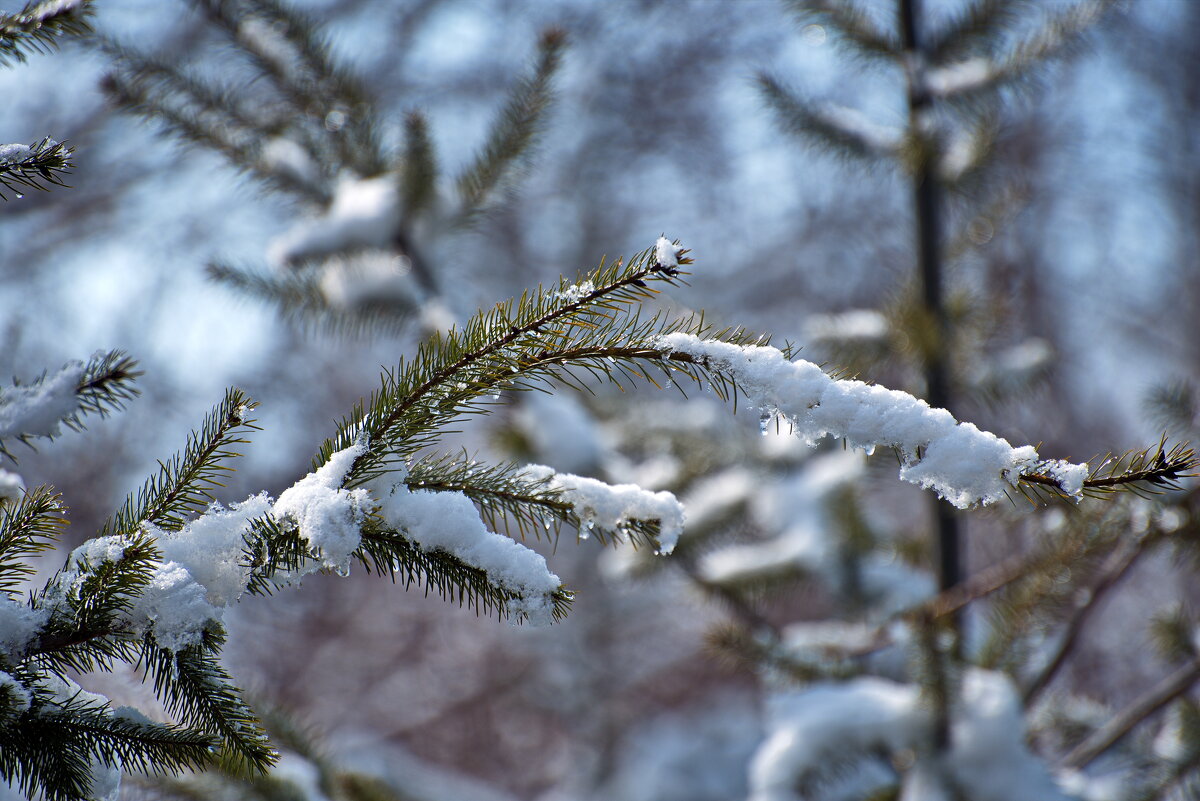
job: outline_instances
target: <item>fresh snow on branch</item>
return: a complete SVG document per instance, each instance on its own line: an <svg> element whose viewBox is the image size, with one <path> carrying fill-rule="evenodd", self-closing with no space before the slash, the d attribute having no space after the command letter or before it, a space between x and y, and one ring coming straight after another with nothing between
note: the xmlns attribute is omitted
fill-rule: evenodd
<svg viewBox="0 0 1200 801"><path fill-rule="evenodd" d="M380 513L388 524L397 528L426 551L442 551L486 572L490 579L516 596L509 603L509 613L534 625L545 625L552 622L554 607L552 593L561 588L562 581L549 570L542 555L508 537L488 530L472 501L461 492L437 492L426 490L411 490L401 480L380 492Z"/></svg>
<svg viewBox="0 0 1200 801"><path fill-rule="evenodd" d="M636 520L658 520L660 525L658 540L660 554L669 554L674 548L683 530L684 508L673 494L664 491L652 492L632 484L610 485L595 479L564 473L557 473L551 468L540 465L528 465L522 472L526 477L545 482L549 488L563 491L561 498L571 504L584 524L583 537L595 526L613 531Z"/></svg>
<svg viewBox="0 0 1200 801"><path fill-rule="evenodd" d="M949 749L942 759L932 762L922 750L932 731L932 717L917 686L866 676L842 683L819 682L800 692L774 697L769 713L768 736L750 763L751 801L796 801L805 796L798 790L844 768L849 760L878 766L878 771L860 770L860 777L875 774L879 787L859 787L858 798L880 789L892 780L891 768L875 755L916 754L916 764L903 775L901 797L916 799L950 798L968 790L977 801L1063 801L1067 798L1041 762L1026 748L1020 702L1011 681L1002 674L970 667L963 677L961 695L951 715Z"/></svg>
<svg viewBox="0 0 1200 801"><path fill-rule="evenodd" d="M960 509L1003 499L1024 474L1035 472L1052 474L1065 494L1079 497L1088 473L1088 465L1042 460L1033 446L1012 447L1007 441L966 422L960 423L945 409L935 409L912 395L859 381L834 379L814 363L802 360L790 362L780 350L767 346L741 346L679 332L659 337L656 346L666 354L684 354L731 378L751 406L786 418L800 437L812 443L828 435L846 440L850 446L871 451L878 446L894 447L902 459L900 478L933 490Z"/></svg>

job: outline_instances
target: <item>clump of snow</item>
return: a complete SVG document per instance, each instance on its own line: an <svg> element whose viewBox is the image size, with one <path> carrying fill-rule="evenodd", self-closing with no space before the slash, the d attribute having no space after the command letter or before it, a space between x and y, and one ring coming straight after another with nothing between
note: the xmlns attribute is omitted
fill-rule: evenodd
<svg viewBox="0 0 1200 801"><path fill-rule="evenodd" d="M655 258L658 265L668 268L675 268L679 266L678 258L681 251L683 250L682 245L677 245L664 236L656 240L655 249Z"/></svg>
<svg viewBox="0 0 1200 801"><path fill-rule="evenodd" d="M896 755L907 751L917 759L902 781L905 799L929 798L917 792L969 791L976 801L1065 801L1066 796L1045 767L1024 744L1024 727L1018 695L1009 678L999 673L972 668L964 674L959 698L951 714L949 751L937 762L926 756L932 728L929 710L922 704L919 687L868 676L841 683L819 682L800 692L779 695L770 700L768 735L751 763L751 801L796 801L805 796L797 789L820 778L831 766L872 762L880 752Z"/></svg>
<svg viewBox="0 0 1200 801"><path fill-rule="evenodd" d="M298 525L300 536L321 553L324 566L334 569L343 574L348 573L351 557L360 545L362 521L372 502L366 489L345 490L341 488L343 479L357 458L366 451L366 443L360 442L332 455L322 467L294 484L282 493L272 508L273 515L279 520L291 520Z"/></svg>
<svg viewBox="0 0 1200 801"><path fill-rule="evenodd" d="M323 257L352 250L372 248L389 249L394 235L398 218L399 203L395 176L387 175L366 179L345 172L337 181L330 207L319 217L302 221L272 242L268 251L268 259L282 267L306 259Z"/></svg>
<svg viewBox="0 0 1200 801"><path fill-rule="evenodd" d="M6 594L0 594L0 652L12 663L20 662L23 657L25 650L33 639L48 621L50 614L47 610L31 608L26 604L10 597Z"/></svg>
<svg viewBox="0 0 1200 801"><path fill-rule="evenodd" d="M14 164L30 158L33 154L32 150L29 146L22 144L17 143L0 145L0 164Z"/></svg>
<svg viewBox="0 0 1200 801"><path fill-rule="evenodd" d="M82 362L72 361L52 375L47 376L39 382L27 385L7 387L0 391L0 440L21 435L53 437L60 435L60 425L67 418L79 411L79 405L76 390L84 375L85 368Z"/></svg>
<svg viewBox="0 0 1200 801"><path fill-rule="evenodd" d="M7 501L14 503L19 501L24 494L25 486L23 480L19 474L0 469L0 505Z"/></svg>
<svg viewBox="0 0 1200 801"><path fill-rule="evenodd" d="M943 97L975 89L984 85L994 77L995 71L989 59L982 57L975 57L942 67L928 70L925 75L925 83L928 90L932 95Z"/></svg>
<svg viewBox="0 0 1200 801"><path fill-rule="evenodd" d="M551 468L540 465L529 465L521 471L527 477L545 482L548 487L562 491L562 498L571 504L585 525L585 531L595 525L612 530L633 520L658 520L660 527L658 539L659 551L668 555L674 548L683 530L684 509L675 496L666 491L652 492L632 484L610 485L595 479L564 473L557 473Z"/></svg>
<svg viewBox="0 0 1200 801"><path fill-rule="evenodd" d="M573 284L563 289L554 291L552 294L553 299L569 304L578 302L596 290L593 282L589 280L581 283Z"/></svg>
<svg viewBox="0 0 1200 801"><path fill-rule="evenodd" d="M904 139L903 131L893 126L887 126L876 123L865 114L857 109L833 103L825 103L818 110L818 115L827 123L863 143L871 150L880 154L893 152L899 148Z"/></svg>
<svg viewBox="0 0 1200 801"><path fill-rule="evenodd" d="M870 450L877 446L895 447L902 459L900 478L933 490L960 509L1003 499L1023 474L1039 467L1039 456L1033 447L1013 448L1008 442L969 423L959 423L947 410L930 408L926 402L907 394L858 381L833 379L813 363L801 359L790 363L779 349L763 346L739 346L679 332L660 337L658 347L665 353L687 354L732 377L751 406L786 416L800 437L813 443L828 435L845 439L850 446ZM1060 466L1056 468L1069 478L1087 466ZM1081 490L1072 483L1063 492Z"/></svg>
<svg viewBox="0 0 1200 801"><path fill-rule="evenodd" d="M222 612L207 600L205 588L194 580L188 570L175 562L168 562L157 567L144 591L134 599L127 613L135 631L151 628L157 644L174 652L200 641L205 625L211 620L220 620Z"/></svg>
<svg viewBox="0 0 1200 801"><path fill-rule="evenodd" d="M405 257L379 251L360 254L353 257L333 259L323 266L320 282L321 292L332 307L347 310L353 310L369 304L397 304L414 307L419 305L419 291L413 279L409 260Z"/></svg>
<svg viewBox="0 0 1200 801"><path fill-rule="evenodd" d="M444 552L486 572L490 580L514 594L507 611L518 620L524 619L535 625L549 624L553 619L553 593L561 588L562 581L549 570L542 555L505 536L488 530L471 500L460 492L438 492L410 489L402 482L380 488L380 514L388 524L400 530L423 550Z"/></svg>
<svg viewBox="0 0 1200 801"><path fill-rule="evenodd" d="M1053 477L1062 491L1077 498L1082 497L1083 486L1089 475L1088 465L1070 463L1063 460L1048 460L1040 463L1038 468Z"/></svg>

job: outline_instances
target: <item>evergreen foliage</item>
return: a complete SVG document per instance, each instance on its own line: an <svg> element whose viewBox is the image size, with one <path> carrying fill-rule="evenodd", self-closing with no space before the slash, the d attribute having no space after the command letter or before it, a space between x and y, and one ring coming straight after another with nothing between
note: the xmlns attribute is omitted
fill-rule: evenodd
<svg viewBox="0 0 1200 801"><path fill-rule="evenodd" d="M562 527L668 554L679 534L661 499L514 462L481 465L468 454L436 453L448 431L468 417L490 414L507 393L612 385L710 389L723 400L749 402L768 425L804 427L805 415L836 415L837 391L858 403L821 431L847 437L860 408L907 422L935 412L909 396L832 377L742 328L714 328L701 313L678 317L642 309L661 290L684 282L687 250L663 237L653 248L480 311L460 325L433 335L381 377L379 387L351 409L317 450L309 473L271 500L264 492L226 508L214 496L255 424L253 399L231 388L193 433L44 584L22 601L18 594L36 573L28 560L50 548L67 521L57 492L42 486L0 500L0 778L51 800L112 798L120 771L173 774L209 767L215 787L250 776L255 798L286 792L264 775L279 757L264 726L219 660L226 639L221 611L245 594L271 594L318 570L348 573L351 563L482 613L519 622L557 621L568 612L573 594L514 536L557 537ZM370 95L358 79L335 63L313 21L272 0L192 0L244 55L261 82L223 87L150 55L110 42L103 45L115 65L107 85L117 104L157 121L189 143L215 149L256 178L336 220L340 194L386 180L385 232L322 250L295 249L282 259L285 273L216 264L210 273L220 281L348 330L389 323L429 301L438 287L415 237L419 220L465 224L497 202L522 168L541 129L565 40L558 30L543 35L533 75L515 84L475 161L456 179L457 201L444 208L433 140L421 114L408 116L402 154L383 151ZM860 641L797 649L756 605L780 575L705 573L704 548L744 506L733 503L675 551L675 561L703 591L727 603L743 625L720 631L713 640L741 660L791 681L836 677L850 693L866 687L870 656L895 644L909 645L913 692L930 712L931 748L953 756L952 725L977 711L963 698L996 699L976 667L1005 668L1031 704L1051 685L1096 605L1145 554L1169 544L1195 557L1200 529L1191 517L1147 516L1141 498L1116 497L1098 513L1092 507L1014 562L942 588L931 600L880 610L864 582L863 559L883 545L853 489L818 499L843 535L838 588L865 627ZM853 158L891 159L917 174L935 164L942 186L957 186L983 169L989 120L978 99L1028 70L1088 23L1104 4L1085 2L1056 18L979 73L950 69L982 52L1010 17L1003 4L980 0L925 45L931 61L909 76L914 105L962 99L973 158L951 163L917 115L898 137L875 137L844 114L817 109L768 76L760 83L785 125ZM120 409L134 396L135 362L115 350L0 395L0 454L12 458L4 442L57 437L59 424L81 429L85 416ZM1163 439L1157 446L1108 459L1075 480L1075 466L1030 455L1003 475L1013 491L1035 501L1173 491L1200 466L1192 449ZM389 303L335 309L326 290L330 258L358 249L381 250L405 256L425 295L408 308ZM1180 669L1074 748L1064 761L1083 768L1156 710L1179 699L1200 673L1187 615L1181 612L1156 625L1164 651ZM88 5L41 2L6 20L1 46L11 59L84 27ZM112 668L122 661L138 669L174 722L153 722L80 689L67 675ZM903 61L906 38L883 30L851 2L794 3L824 20L860 53ZM928 364L947 358L946 308L938 304L899 301L889 319L916 322L883 353L895 355L903 338ZM818 789L868 759L890 771L914 753L870 734L861 747L793 777L795 787ZM969 659L941 635L960 610L985 596L992 600L989 640ZM1196 708L1179 702L1180 758L1155 779L1157 792L1185 784L1200 761ZM285 730L277 738L317 763L323 782L345 798L389 798L392 790L323 766L303 738ZM904 471L931 460L939 439L895 435L852 445L894 449ZM763 366L812 373L835 390L808 401L780 396L800 384L790 373L770 384ZM1054 627L1063 635L1049 662L1030 676L1024 655L1039 632ZM67 163L64 149L60 166L31 166L40 178L0 174L3 186L51 183ZM1016 448L947 415L935 419L952 433ZM1176 418L1194 419L1185 391L1159 394ZM264 152L267 135L304 156L285 165ZM936 781L939 791L967 792L949 771ZM878 787L879 798L900 795L902 778ZM464 504L483 527L464 527ZM1070 605L1080 586L1089 590L1087 603ZM924 484L942 492L955 476ZM1077 573L1070 585L1058 577L1069 565ZM993 499L977 491L965 505ZM242 93L263 89L269 102Z"/></svg>

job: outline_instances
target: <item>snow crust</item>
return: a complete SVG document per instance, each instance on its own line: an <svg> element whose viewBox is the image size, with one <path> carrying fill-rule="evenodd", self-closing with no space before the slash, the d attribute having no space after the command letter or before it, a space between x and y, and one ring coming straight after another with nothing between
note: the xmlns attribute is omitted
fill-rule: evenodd
<svg viewBox="0 0 1200 801"><path fill-rule="evenodd" d="M18 163L27 159L33 155L33 150L25 144L15 143L0 145L0 164L11 164Z"/></svg>
<svg viewBox="0 0 1200 801"><path fill-rule="evenodd" d="M332 455L324 465L284 491L274 505L272 512L277 519L293 521L297 524L302 538L321 553L324 566L331 568L343 575L348 574L351 557L359 546L361 524L372 503L367 489L341 490L342 481L356 459L367 450L365 443L360 442Z"/></svg>
<svg viewBox="0 0 1200 801"><path fill-rule="evenodd" d="M660 553L667 554L672 552L683 530L685 515L683 506L671 493L664 491L652 492L632 484L610 485L596 479L565 473L557 473L551 468L540 465L529 465L522 470L525 476L545 482L551 488L561 490L563 499L571 503L585 525L584 536L595 524L607 529L615 529L622 524L635 520L658 520L660 525L658 541Z"/></svg>
<svg viewBox="0 0 1200 801"><path fill-rule="evenodd" d="M968 790L975 801L1064 801L1067 797L1041 762L1025 746L1020 701L1010 679L999 673L972 668L964 674L959 703L952 713L949 751L943 760L933 760L925 750L933 722L916 686L874 677L863 677L842 683L820 682L803 691L774 697L769 710L768 735L750 766L751 801L795 801L806 796L798 789L835 766L870 761L878 751L893 754L911 750L917 761L902 778L902 799L955 798L954 790Z"/></svg>
<svg viewBox="0 0 1200 801"><path fill-rule="evenodd" d="M679 266L678 258L679 254L682 250L682 245L675 244L664 236L656 240L655 251L656 262L661 266L671 268Z"/></svg>
<svg viewBox="0 0 1200 801"><path fill-rule="evenodd" d="M542 555L505 536L488 530L472 501L460 492L438 492L410 489L401 481L380 491L380 513L388 524L399 529L425 551L442 551L486 572L492 581L516 595L509 603L509 613L534 625L546 625L552 622L554 606L551 594L561 587L562 581L549 570Z"/></svg>
<svg viewBox="0 0 1200 801"><path fill-rule="evenodd" d="M62 421L79 410L79 405L76 390L85 372L84 363L74 360L40 382L28 385L7 387L0 391L0 440L21 435L53 437L60 435Z"/></svg>
<svg viewBox="0 0 1200 801"><path fill-rule="evenodd" d="M660 337L657 346L665 353L683 353L702 360L735 379L749 404L767 413L784 415L800 437L812 443L827 436L845 439L850 446L871 451L877 446L895 447L902 459L900 478L932 490L960 509L1003 499L1024 473L1045 466L1032 446L1013 448L1007 441L966 422L959 423L947 410L931 408L926 402L902 392L858 381L833 379L816 364L801 359L790 363L779 349L763 346L740 346L679 332ZM1063 482L1062 490L1078 498L1087 466L1055 461L1049 465Z"/></svg>
<svg viewBox="0 0 1200 801"><path fill-rule="evenodd" d="M375 248L388 249L395 231L399 207L398 192L394 176L387 175L366 179L345 172L338 179L331 204L324 214L313 219L304 220L273 241L268 252L268 259L283 267L308 258L318 258L356 249Z"/></svg>

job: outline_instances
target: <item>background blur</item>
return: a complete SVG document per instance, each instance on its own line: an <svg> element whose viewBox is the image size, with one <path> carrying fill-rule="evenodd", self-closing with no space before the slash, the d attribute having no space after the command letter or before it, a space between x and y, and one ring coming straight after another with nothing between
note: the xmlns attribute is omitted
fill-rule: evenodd
<svg viewBox="0 0 1200 801"><path fill-rule="evenodd" d="M822 344L819 323L835 312L886 307L908 286L914 262L907 184L887 167L870 171L814 151L778 128L753 80L764 69L813 96L855 107L883 126L905 124L903 76L843 56L820 24L800 22L775 0L341 0L299 3L324 23L336 53L365 77L395 143L406 110L425 109L443 166L451 173L473 154L509 83L526 69L542 28L562 26L570 41L542 146L509 203L432 253L452 313L459 318L534 285L649 247L660 234L680 239L696 259L690 287L663 301L802 345L808 358L837 360ZM242 603L227 649L233 673L260 703L300 717L346 760L387 758L442 783L457 775L456 798L728 799L744 793L746 759L761 736L757 680L715 659L704 635L726 612L671 571L635 581L596 545L562 540L550 557L551 567L579 592L572 616L548 631L513 628L375 579L316 576L297 591ZM30 194L0 206L0 370L25 379L100 348L123 347L147 371L133 409L20 462L26 483L54 482L72 509L71 544L81 541L234 383L262 402L259 433L229 488L229 501L294 482L332 425L414 341L413 335L347 339L296 329L268 308L205 281L203 266L212 259L256 260L298 213L205 151L186 149L108 107L99 86L106 62L99 52L71 46L0 73L0 142L29 142L50 134L78 150L72 189ZM951 278L1005 320L995 351L1034 341L1055 357L1034 389L1004 403L966 403L955 413L1017 443L1043 443L1042 454L1079 460L1155 441L1161 431L1143 403L1156 385L1195 378L1200 365L1200 2L1141 0L1117 10L1029 82L1010 89L1000 110L993 159L1020 199L970 229L973 249ZM562 469L655 485L655 426L698 429L718 449L687 469L770 462L779 443L759 435L756 415L733 416L700 393L688 402L651 394L632 412L602 391L593 398L525 403L452 441L485 454L526 456ZM110 0L99 4L99 31L237 81L239 66L184 2ZM1085 690L1111 704L1153 671L1131 634L1117 649L1096 642L1106 668ZM914 514L911 493L884 471L870 514L901 527ZM972 560L987 560L1000 547L979 540L998 524L984 514L967 543ZM902 388L914 375L886 363L865 377ZM799 591L784 600L792 617L822 601ZM954 0L926 3L932 22L956 8ZM1149 597L1181 589L1143 578ZM100 677L112 697L120 677Z"/></svg>

